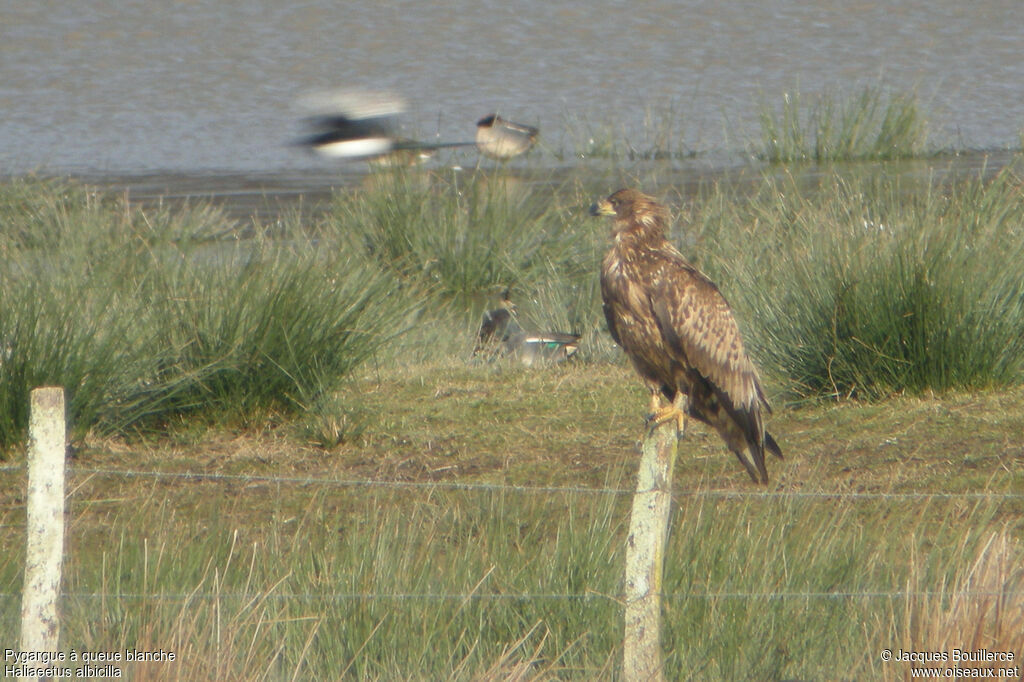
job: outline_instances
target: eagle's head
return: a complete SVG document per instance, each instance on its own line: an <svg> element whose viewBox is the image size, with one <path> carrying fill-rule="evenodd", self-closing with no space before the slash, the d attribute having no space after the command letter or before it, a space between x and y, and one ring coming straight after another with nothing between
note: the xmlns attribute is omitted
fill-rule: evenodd
<svg viewBox="0 0 1024 682"><path fill-rule="evenodd" d="M632 232L654 237L663 237L669 218L667 209L652 197L634 189L620 189L607 198L592 205L590 211L593 216L611 216L615 218L613 228L614 233Z"/></svg>

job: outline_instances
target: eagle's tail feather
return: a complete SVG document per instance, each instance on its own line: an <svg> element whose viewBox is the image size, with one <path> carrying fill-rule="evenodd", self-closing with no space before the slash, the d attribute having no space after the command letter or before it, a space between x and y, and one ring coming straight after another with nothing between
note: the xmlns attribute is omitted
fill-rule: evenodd
<svg viewBox="0 0 1024 682"><path fill-rule="evenodd" d="M734 453L746 469L754 483L767 483L767 474L763 459L763 454L753 447L749 449L754 456L755 463L752 463L745 453L740 449L733 449Z"/></svg>
<svg viewBox="0 0 1024 682"><path fill-rule="evenodd" d="M753 468L748 461L745 464L755 483L767 484L769 480L765 462L765 449L771 450L773 446L778 451L778 446L764 428L760 411L756 405L753 409L730 410L731 415L737 422L743 433L748 451L753 459Z"/></svg>

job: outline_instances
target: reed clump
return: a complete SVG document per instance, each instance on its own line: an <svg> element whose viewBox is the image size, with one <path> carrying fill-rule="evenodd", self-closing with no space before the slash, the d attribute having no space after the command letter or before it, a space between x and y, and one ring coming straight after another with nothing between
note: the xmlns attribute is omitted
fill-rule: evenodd
<svg viewBox="0 0 1024 682"><path fill-rule="evenodd" d="M784 94L780 112L765 103L761 104L759 114L762 142L754 155L771 163L854 161L859 160L889 160L921 156L925 148L928 136L927 124L914 95L892 94L877 86L863 88L858 94L845 97L827 93L814 98L805 97L797 91Z"/></svg>
<svg viewBox="0 0 1024 682"><path fill-rule="evenodd" d="M929 183L921 186L884 172L828 173L818 182L799 182L793 175L768 176L757 195L732 201L697 202L693 219L699 242L697 254L739 308L757 358L786 382L793 397L878 398L901 392L915 393L1008 386L1020 381L1024 370L1024 202L1021 179L1011 168L990 179L976 177L943 186Z"/></svg>
<svg viewBox="0 0 1024 682"><path fill-rule="evenodd" d="M369 187L337 194L327 224L338 235L347 235L353 252L443 303L454 300L469 301L497 287L513 287L542 275L553 266L571 266L576 262L573 230L567 226L557 192L537 191L518 178L504 173L449 171L423 174L401 169L391 169L375 174Z"/></svg>
<svg viewBox="0 0 1024 682"><path fill-rule="evenodd" d="M35 385L64 385L69 394L69 419L78 436L90 429L122 433L154 426L180 415L197 414L213 421L252 418L273 410L296 410L309 404L410 323L418 307L392 295L396 282L338 249L325 248L306 234L296 218L276 227L275 235L241 226L210 206L143 211L117 198L102 197L73 185L24 180L2 188L4 264L0 276L0 445L7 447L22 440L27 422L27 394Z"/></svg>

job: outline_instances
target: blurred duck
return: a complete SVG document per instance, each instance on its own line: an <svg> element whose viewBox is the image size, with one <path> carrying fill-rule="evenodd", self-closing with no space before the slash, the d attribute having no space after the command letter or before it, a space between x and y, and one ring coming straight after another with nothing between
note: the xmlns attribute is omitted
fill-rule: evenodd
<svg viewBox="0 0 1024 682"><path fill-rule="evenodd" d="M516 306L508 299L508 290L506 289L497 308L484 313L473 356L483 355L490 358L510 356L514 357L528 367L545 362L552 363L562 362L574 356L578 351L579 334L556 332L535 332L523 330L516 317Z"/></svg>
<svg viewBox="0 0 1024 682"><path fill-rule="evenodd" d="M398 117L407 109L404 99L389 92L366 90L335 90L312 93L300 100L300 105L314 113L303 120L311 132L297 142L323 156L334 159L353 160L363 159L382 165L411 165L433 156L438 149L471 146L476 146L480 153L491 158L505 160L526 152L536 141L539 129L508 121L493 113L477 121L476 141L471 142L446 142L426 143L398 136Z"/></svg>
<svg viewBox="0 0 1024 682"><path fill-rule="evenodd" d="M315 131L298 142L329 158L350 159L375 158L387 155L405 143L396 136L398 115L405 111L406 105L402 98L387 92L359 90L339 90L310 93L300 101L303 107L316 113L305 119L306 126Z"/></svg>
<svg viewBox="0 0 1024 682"><path fill-rule="evenodd" d="M476 145L480 153L493 159L506 160L522 154L529 150L536 142L539 132L538 128L512 122L505 119L496 114L491 114L477 121Z"/></svg>

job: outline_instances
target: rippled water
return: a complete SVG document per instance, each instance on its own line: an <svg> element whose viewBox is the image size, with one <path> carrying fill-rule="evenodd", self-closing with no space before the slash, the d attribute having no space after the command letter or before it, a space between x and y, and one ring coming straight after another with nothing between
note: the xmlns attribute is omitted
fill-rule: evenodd
<svg viewBox="0 0 1024 682"><path fill-rule="evenodd" d="M495 110L515 120L540 126L547 149L571 149L589 129L610 130L629 139L668 119L686 148L710 154L737 152L760 137L755 113L760 99L779 103L783 92L852 92L867 84L917 91L931 122L934 146L992 149L1019 146L1024 125L1024 4L1018 0L805 1L791 0L671 2L660 0L540 2L535 0L458 0L444 5L406 0L378 3L315 0L298 4L276 0L89 0L85 2L0 0L0 174L37 170L78 173L313 171L332 167L285 144L298 132L295 98L308 89L339 85L384 87L405 94L412 105L407 127L423 136L465 140L478 117Z"/></svg>

